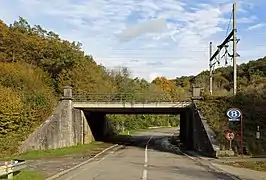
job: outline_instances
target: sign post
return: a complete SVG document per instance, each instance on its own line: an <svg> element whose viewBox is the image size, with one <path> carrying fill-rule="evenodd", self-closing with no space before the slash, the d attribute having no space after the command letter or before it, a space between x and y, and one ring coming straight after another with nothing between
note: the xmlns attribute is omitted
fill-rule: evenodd
<svg viewBox="0 0 266 180"><path fill-rule="evenodd" d="M257 126L256 137L257 142L256 140L257 149L257 153L259 154L259 146L260 132L260 126Z"/></svg>
<svg viewBox="0 0 266 180"><path fill-rule="evenodd" d="M226 114L228 118L229 122L239 122L240 120L240 138L241 154L243 157L243 142L244 144L243 140L244 142L243 137L243 119L241 110L237 108L232 108L228 109Z"/></svg>
<svg viewBox="0 0 266 180"><path fill-rule="evenodd" d="M225 137L228 139L230 144L229 145L229 150L232 150L232 140L234 140L236 136L235 132L231 131L232 130L227 130L225 133Z"/></svg>

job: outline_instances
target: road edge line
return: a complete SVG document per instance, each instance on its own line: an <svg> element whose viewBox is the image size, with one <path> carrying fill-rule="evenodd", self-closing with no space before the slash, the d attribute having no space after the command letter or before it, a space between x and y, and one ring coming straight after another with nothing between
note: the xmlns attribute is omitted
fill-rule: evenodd
<svg viewBox="0 0 266 180"><path fill-rule="evenodd" d="M229 173L226 171L218 167L217 166L215 163L210 163L210 165L208 165L208 167L215 171L217 171L225 174L235 180L241 180L241 177L237 176L233 174ZM188 158L194 161L203 160L205 160L205 161L207 160L199 156L193 157L183 151L175 145L171 145L173 146L175 151L177 151ZM200 161L198 162L202 163Z"/></svg>
<svg viewBox="0 0 266 180"><path fill-rule="evenodd" d="M230 173L222 169L217 166L219 164L214 163L210 163L212 167L218 171L223 173L229 176L235 180L242 180L242 178L241 177Z"/></svg>
<svg viewBox="0 0 266 180"><path fill-rule="evenodd" d="M107 151L112 149L118 146L119 146L119 144L115 144L115 145L109 147L103 150L91 158L90 158L87 160L75 166L60 172L45 179L46 180L54 180L54 179L59 177L65 174L78 168L87 163L88 163L93 160L100 155L106 152Z"/></svg>
<svg viewBox="0 0 266 180"><path fill-rule="evenodd" d="M216 166L216 163L209 163L211 164L207 166L210 166L208 167L215 171L226 174L226 175L235 180L240 180L241 178L241 177L234 175ZM195 157L195 158L182 151L179 149L178 150L179 152L190 159L194 161L201 160L206 160L204 159L199 157Z"/></svg>
<svg viewBox="0 0 266 180"><path fill-rule="evenodd" d="M225 174L235 180L240 180L241 178L237 176L227 172L227 171L224 170L218 167L217 167L215 163L209 163L211 164L207 166L210 166L208 167L214 170ZM197 161L197 158L200 160L206 160L200 157L196 157L195 158L182 151L179 149L179 152L183 154L185 156L189 158L194 161Z"/></svg>

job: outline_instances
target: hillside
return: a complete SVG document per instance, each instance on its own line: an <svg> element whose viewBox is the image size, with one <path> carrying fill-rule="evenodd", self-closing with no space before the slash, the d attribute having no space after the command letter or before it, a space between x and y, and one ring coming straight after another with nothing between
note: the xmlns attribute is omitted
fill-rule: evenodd
<svg viewBox="0 0 266 180"><path fill-rule="evenodd" d="M261 87L266 81L266 57L257 60L253 60L242 64L237 66L238 74L238 91L242 91L245 92L254 89L262 89ZM224 67L218 68L214 71L213 86L213 96L227 95L231 95L233 86L233 70L231 66L227 66L229 67ZM199 74L195 76L184 76L173 80L177 86L188 89L193 85L203 87L206 95L209 91L209 71L204 71Z"/></svg>
<svg viewBox="0 0 266 180"><path fill-rule="evenodd" d="M205 71L196 76L176 78L173 82L175 82L177 86L187 89L194 85L199 86L204 88L205 100L204 102L199 103L199 107L205 118L207 118L208 122L217 133L219 142L222 144L222 149L226 147L228 148L229 143L224 136L224 131L229 128L226 113L227 109L234 107L239 108L243 113L244 130L246 146L252 154L266 154L266 115L265 111L266 103L266 57L257 60L249 61L250 62L238 66L238 94L234 97L232 96L233 80L233 71L232 67L223 67L215 70L214 78L213 97L209 96L209 72ZM257 126L260 126L261 134L261 139L256 141L256 132ZM234 130L238 130L240 128L234 127L229 127ZM238 148L237 141L234 141L234 145Z"/></svg>
<svg viewBox="0 0 266 180"><path fill-rule="evenodd" d="M50 116L61 95L63 86L68 85L73 86L74 92L97 93L130 93L130 98L140 92L149 94L155 98L157 92L164 92L167 94L166 98L174 98L182 95L177 90L175 84L164 78L159 78L154 83L149 83L143 79L136 78L132 79L127 68L116 69L111 71L96 63L91 55L86 55L81 49L81 44L77 42L71 42L62 39L56 34L50 31L43 29L40 25L31 26L25 19L21 18L9 26L0 21L0 103L1 107L0 112L0 156L15 153L20 142L26 139L30 133ZM127 129L145 128L154 124L161 125L175 124L171 116L137 115L135 116L109 116L112 120L113 126L125 124ZM144 118L147 121L139 121Z"/></svg>

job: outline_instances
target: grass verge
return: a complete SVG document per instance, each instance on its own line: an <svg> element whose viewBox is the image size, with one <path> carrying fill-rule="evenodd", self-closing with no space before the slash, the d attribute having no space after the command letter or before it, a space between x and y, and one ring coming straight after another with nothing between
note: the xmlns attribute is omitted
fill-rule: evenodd
<svg viewBox="0 0 266 180"><path fill-rule="evenodd" d="M100 142L91 142L93 143L82 145L69 147L56 149L52 150L35 151L31 151L26 153L21 154L7 157L4 157L0 158L0 161L7 161L13 159L17 159L30 160L46 158L58 157L70 155L92 153L90 152L96 150L99 148L106 148L110 146L111 145L106 143Z"/></svg>
<svg viewBox="0 0 266 180"><path fill-rule="evenodd" d="M73 157L76 156L89 156L89 157L93 156L101 151L106 148L110 147L113 144L110 144L102 142L95 142L88 144L63 148L51 150L36 151L32 151L25 153L8 157L4 157L0 159L0 161L8 161L12 159L34 160L42 160L45 162L51 161L51 158L60 159L69 156ZM14 180L41 180L45 179L46 176L47 178L47 172L43 171L42 170L37 168L38 169L30 170L24 170L19 173L14 175Z"/></svg>
<svg viewBox="0 0 266 180"><path fill-rule="evenodd" d="M236 167L245 168L246 168L258 171L262 171L266 172L266 162L264 161L248 161L244 162L237 162L231 163L233 162L227 163L226 164Z"/></svg>
<svg viewBox="0 0 266 180"><path fill-rule="evenodd" d="M44 174L34 171L26 170L24 170L22 171L15 176L14 176L13 180L43 180L44 178Z"/></svg>

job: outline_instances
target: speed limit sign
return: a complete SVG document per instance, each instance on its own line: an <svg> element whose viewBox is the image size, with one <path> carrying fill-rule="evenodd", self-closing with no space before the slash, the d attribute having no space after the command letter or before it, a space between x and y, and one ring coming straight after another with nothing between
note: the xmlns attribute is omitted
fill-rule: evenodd
<svg viewBox="0 0 266 180"><path fill-rule="evenodd" d="M236 136L235 132L231 131L232 130L227 130L225 133L225 137L230 141L234 140Z"/></svg>

